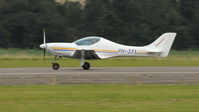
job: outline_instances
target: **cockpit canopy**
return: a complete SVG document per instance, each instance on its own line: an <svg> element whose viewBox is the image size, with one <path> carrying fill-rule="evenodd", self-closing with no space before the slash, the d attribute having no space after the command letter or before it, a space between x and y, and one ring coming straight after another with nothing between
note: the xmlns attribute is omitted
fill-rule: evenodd
<svg viewBox="0 0 199 112"><path fill-rule="evenodd" d="M87 46L97 43L99 40L100 42L100 37L97 37L94 36L90 37L86 37L78 40L74 42L72 42L79 46Z"/></svg>

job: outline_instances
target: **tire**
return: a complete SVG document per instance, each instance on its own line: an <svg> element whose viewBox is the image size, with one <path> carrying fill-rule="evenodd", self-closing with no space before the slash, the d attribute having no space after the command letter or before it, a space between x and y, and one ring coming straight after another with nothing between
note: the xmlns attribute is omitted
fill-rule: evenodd
<svg viewBox="0 0 199 112"><path fill-rule="evenodd" d="M60 66L59 65L58 63L54 63L53 62L52 67L54 70L58 70Z"/></svg>
<svg viewBox="0 0 199 112"><path fill-rule="evenodd" d="M90 68L90 63L87 62L86 61L82 67L84 70L89 70Z"/></svg>

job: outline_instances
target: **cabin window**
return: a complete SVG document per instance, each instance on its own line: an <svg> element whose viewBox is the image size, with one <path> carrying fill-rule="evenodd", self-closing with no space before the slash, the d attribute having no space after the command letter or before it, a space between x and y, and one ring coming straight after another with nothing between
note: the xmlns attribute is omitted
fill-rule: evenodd
<svg viewBox="0 0 199 112"><path fill-rule="evenodd" d="M74 43L79 46L86 46L91 45L97 43L100 39L100 37L85 37L87 38L83 38L76 41Z"/></svg>

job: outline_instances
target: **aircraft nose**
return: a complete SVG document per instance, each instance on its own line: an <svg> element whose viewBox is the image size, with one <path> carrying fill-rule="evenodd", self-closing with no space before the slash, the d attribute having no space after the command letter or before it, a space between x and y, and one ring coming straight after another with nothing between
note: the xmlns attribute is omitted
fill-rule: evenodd
<svg viewBox="0 0 199 112"><path fill-rule="evenodd" d="M45 44L41 44L39 47L43 49L47 48L46 47L46 45Z"/></svg>

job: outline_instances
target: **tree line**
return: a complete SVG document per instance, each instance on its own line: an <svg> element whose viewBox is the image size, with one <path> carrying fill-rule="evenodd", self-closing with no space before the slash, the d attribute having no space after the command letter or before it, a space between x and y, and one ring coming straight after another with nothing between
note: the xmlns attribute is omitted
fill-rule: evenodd
<svg viewBox="0 0 199 112"><path fill-rule="evenodd" d="M70 42L83 37L95 35L95 36L99 36L124 44L141 46L149 44L163 33L168 32L177 32L178 34L173 48L177 50L195 49L199 49L199 1L197 0L126 0L87 0L84 6L78 2L70 2L68 1L62 4L58 3L53 0L0 0L0 48L36 48L43 42L43 28L46 28L47 42Z"/></svg>

